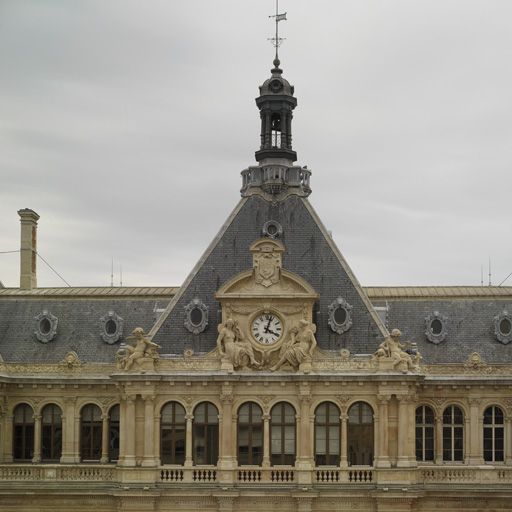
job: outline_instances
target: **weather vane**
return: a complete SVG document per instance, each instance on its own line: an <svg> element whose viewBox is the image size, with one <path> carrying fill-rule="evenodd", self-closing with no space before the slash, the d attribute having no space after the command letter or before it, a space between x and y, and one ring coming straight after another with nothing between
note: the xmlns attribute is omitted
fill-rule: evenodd
<svg viewBox="0 0 512 512"><path fill-rule="evenodd" d="M276 60L278 60L278 49L282 43L286 38L279 38L279 22L287 19L286 16L287 12L280 14L279 11L279 0L276 0L276 11L275 15L272 15L268 18L275 18L275 37L267 39L272 43L276 50Z"/></svg>

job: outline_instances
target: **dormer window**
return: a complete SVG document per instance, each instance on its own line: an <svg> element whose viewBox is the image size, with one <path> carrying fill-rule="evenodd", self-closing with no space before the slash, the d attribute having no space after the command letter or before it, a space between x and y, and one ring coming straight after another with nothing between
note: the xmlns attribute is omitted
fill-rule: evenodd
<svg viewBox="0 0 512 512"><path fill-rule="evenodd" d="M507 312L508 311L504 311L498 315L494 319L494 324L495 336L498 341L504 344L509 344L512 340L512 315Z"/></svg>
<svg viewBox="0 0 512 512"><path fill-rule="evenodd" d="M122 337L124 320L118 315L113 311L109 311L107 314L100 318L100 335L104 342L108 344L114 344Z"/></svg>
<svg viewBox="0 0 512 512"><path fill-rule="evenodd" d="M352 307L346 300L339 296L335 301L330 304L328 308L328 323L332 331L341 334L349 330L352 325L352 314L351 316Z"/></svg>
<svg viewBox="0 0 512 512"><path fill-rule="evenodd" d="M429 341L435 344L438 344L445 340L448 333L447 326L448 319L437 311L434 311L433 313L425 318L425 325L426 327L425 334L428 340Z"/></svg>
<svg viewBox="0 0 512 512"><path fill-rule="evenodd" d="M185 318L184 325L187 330L193 334L199 334L207 328L208 324L208 308L199 298L194 298L190 303L185 306Z"/></svg>
<svg viewBox="0 0 512 512"><path fill-rule="evenodd" d="M46 310L43 310L40 314L35 317L35 329L34 333L36 337L39 341L43 343L47 343L52 340L55 336L57 332L58 318Z"/></svg>

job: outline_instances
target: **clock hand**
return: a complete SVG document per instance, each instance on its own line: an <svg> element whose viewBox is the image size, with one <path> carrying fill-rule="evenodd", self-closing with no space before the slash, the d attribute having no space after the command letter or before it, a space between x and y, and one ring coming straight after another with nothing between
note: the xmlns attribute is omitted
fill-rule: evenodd
<svg viewBox="0 0 512 512"><path fill-rule="evenodd" d="M270 333L276 336L279 336L279 334L269 329L267 329L266 332L269 333Z"/></svg>
<svg viewBox="0 0 512 512"><path fill-rule="evenodd" d="M265 328L265 332L268 333L269 331L270 324L272 319L270 316L267 324Z"/></svg>

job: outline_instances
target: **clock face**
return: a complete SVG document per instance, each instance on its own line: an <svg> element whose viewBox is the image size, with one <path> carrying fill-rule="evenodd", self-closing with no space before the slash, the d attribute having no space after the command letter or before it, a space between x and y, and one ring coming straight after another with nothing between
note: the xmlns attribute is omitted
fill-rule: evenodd
<svg viewBox="0 0 512 512"><path fill-rule="evenodd" d="M260 315L255 318L252 324L252 335L257 342L264 345L271 345L277 342L281 337L283 329L282 323L279 317L271 313L266 313Z"/></svg>

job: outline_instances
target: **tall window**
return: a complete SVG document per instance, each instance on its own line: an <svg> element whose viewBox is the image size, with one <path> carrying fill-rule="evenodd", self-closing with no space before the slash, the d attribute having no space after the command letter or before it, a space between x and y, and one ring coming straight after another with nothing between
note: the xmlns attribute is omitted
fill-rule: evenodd
<svg viewBox="0 0 512 512"><path fill-rule="evenodd" d="M419 461L434 461L434 414L432 409L427 406L421 406L416 409L415 421L416 427L416 459Z"/></svg>
<svg viewBox="0 0 512 512"><path fill-rule="evenodd" d="M120 430L120 408L119 404L118 404L111 407L109 411L109 456L109 462L116 462L119 458L119 452Z"/></svg>
<svg viewBox="0 0 512 512"><path fill-rule="evenodd" d="M443 411L443 461L463 461L464 452L463 448L464 442L464 416L462 411L458 406L450 405Z"/></svg>
<svg viewBox="0 0 512 512"><path fill-rule="evenodd" d="M193 460L195 465L216 465L218 461L219 429L218 410L214 404L207 402L203 402L196 406L194 410L193 450Z"/></svg>
<svg viewBox="0 0 512 512"><path fill-rule="evenodd" d="M185 460L185 435L186 429L185 410L183 406L177 402L167 402L161 410L161 446L160 455L162 464L176 464L183 465Z"/></svg>
<svg viewBox="0 0 512 512"><path fill-rule="evenodd" d="M362 402L356 402L350 408L348 412L348 459L350 465L373 465L374 443L374 435L373 412L372 408L366 403Z"/></svg>
<svg viewBox="0 0 512 512"><path fill-rule="evenodd" d="M484 411L483 430L483 438L484 460L486 462L500 462L504 461L504 417L502 409L496 406L491 406Z"/></svg>
<svg viewBox="0 0 512 512"><path fill-rule="evenodd" d="M289 404L285 402L277 403L272 409L271 414L270 434L271 442L271 461L272 465L295 465L296 436L296 421L295 417L296 413L294 408Z"/></svg>
<svg viewBox="0 0 512 512"><path fill-rule="evenodd" d="M324 402L317 407L315 411L315 461L317 466L324 465L329 465L338 466L340 462L340 410L336 405L330 402Z"/></svg>
<svg viewBox="0 0 512 512"><path fill-rule="evenodd" d="M97 405L89 404L82 408L81 413L81 426L80 449L81 461L99 461L101 457L102 447L102 427L101 410Z"/></svg>
<svg viewBox="0 0 512 512"><path fill-rule="evenodd" d="M247 402L240 407L238 411L238 461L239 465L261 465L263 456L263 432L262 411L258 404L251 402Z"/></svg>
<svg viewBox="0 0 512 512"><path fill-rule="evenodd" d="M56 404L49 404L44 407L42 411L41 440L41 457L43 461L57 461L61 458L62 444L62 425L61 410Z"/></svg>
<svg viewBox="0 0 512 512"><path fill-rule="evenodd" d="M13 420L13 456L15 461L31 461L33 457L34 445L34 421L32 408L26 404L20 404L14 409Z"/></svg>

